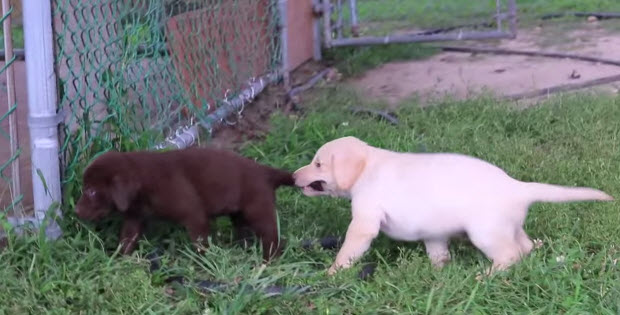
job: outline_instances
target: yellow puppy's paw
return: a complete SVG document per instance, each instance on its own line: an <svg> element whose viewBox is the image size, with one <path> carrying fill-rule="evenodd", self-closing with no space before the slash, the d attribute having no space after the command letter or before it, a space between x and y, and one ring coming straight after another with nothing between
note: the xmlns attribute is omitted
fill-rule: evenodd
<svg viewBox="0 0 620 315"><path fill-rule="evenodd" d="M327 273L329 276L333 276L336 272L337 273L340 268L335 264L334 264L328 269Z"/></svg>

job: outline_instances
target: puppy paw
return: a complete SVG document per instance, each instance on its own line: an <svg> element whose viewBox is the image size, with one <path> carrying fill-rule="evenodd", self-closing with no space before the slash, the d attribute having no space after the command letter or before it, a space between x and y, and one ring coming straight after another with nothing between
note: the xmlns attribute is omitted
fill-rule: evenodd
<svg viewBox="0 0 620 315"><path fill-rule="evenodd" d="M448 255L441 255L443 256L431 257L431 264L434 269L439 270L443 269L444 266L451 261L451 257Z"/></svg>
<svg viewBox="0 0 620 315"><path fill-rule="evenodd" d="M534 249L538 249L542 247L544 244L544 242L540 239L536 239L533 241Z"/></svg>
<svg viewBox="0 0 620 315"><path fill-rule="evenodd" d="M431 266L436 270L438 270L438 271L443 269L447 262L448 261L437 261L435 262L431 262Z"/></svg>
<svg viewBox="0 0 620 315"><path fill-rule="evenodd" d="M328 269L327 273L329 276L333 276L339 269L339 267L338 266L334 264L335 265L333 265Z"/></svg>

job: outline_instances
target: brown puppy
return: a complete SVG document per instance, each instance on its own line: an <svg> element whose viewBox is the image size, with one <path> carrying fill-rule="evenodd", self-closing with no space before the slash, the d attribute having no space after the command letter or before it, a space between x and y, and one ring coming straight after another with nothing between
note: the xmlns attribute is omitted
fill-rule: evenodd
<svg viewBox="0 0 620 315"><path fill-rule="evenodd" d="M113 211L119 212L124 218L120 239L122 253L127 254L133 251L142 232L144 220L150 217L157 217L177 222L185 226L193 242L205 241L209 233L209 222L211 218L223 215L231 216L238 238L246 237L249 229L262 239L263 257L266 261L280 253L275 207L275 189L282 185L293 186L294 182L290 172L265 166L229 151L204 148L191 148L182 150L165 152L109 152L100 156L88 166L83 175L83 193L76 206L77 217L87 220L98 220Z"/></svg>

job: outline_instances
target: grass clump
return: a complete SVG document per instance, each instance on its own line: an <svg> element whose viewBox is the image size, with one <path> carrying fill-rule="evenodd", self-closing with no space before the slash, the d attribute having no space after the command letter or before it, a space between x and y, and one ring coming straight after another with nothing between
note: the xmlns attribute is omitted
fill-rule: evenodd
<svg viewBox="0 0 620 315"><path fill-rule="evenodd" d="M432 269L421 244L397 242L380 235L360 263L377 263L375 275L365 282L356 278L361 264L330 279L324 273L335 257L335 252L316 249L305 251L299 248L301 239L344 234L350 219L350 203L340 199L304 197L295 189L283 188L278 191L278 208L282 233L290 242L283 256L267 266L261 266L258 246L246 251L230 243L231 230L225 219L219 222L212 247L203 255L193 253L184 231L176 226L154 222L136 253L128 258L115 255L118 229L107 223L96 225L82 224L70 216L65 218L66 234L61 241L47 243L35 237L11 239L9 246L0 253L0 275L3 285L0 295L2 312L99 313L216 313L221 314L296 313L433 313L617 313L620 296L620 273L617 264L619 258L620 220L614 203L537 204L532 207L526 223L526 232L543 241L543 246L505 273L489 279L476 280L476 274L489 265L483 255L467 242L454 242L451 247L453 261L441 272ZM554 99L543 106L518 111L489 99L452 102L423 109L416 108L415 104L404 104L398 113L401 124L394 126L371 117L351 115L347 107L362 101L353 94L326 88L315 101L312 110L301 119L276 115L273 119L273 129L264 141L250 143L242 153L266 164L292 169L308 163L319 145L336 137L354 135L376 146L399 151L448 151L473 155L495 163L517 179L561 184L594 186L616 196L620 193L620 154L618 147L620 109L616 98L581 96ZM163 279L172 274L239 284L225 291L206 293L191 287L187 288L167 284ZM309 285L313 291L305 295L287 294L271 297L249 288L265 288L274 284L286 286ZM163 248L162 270L151 274L145 256L156 247Z"/></svg>

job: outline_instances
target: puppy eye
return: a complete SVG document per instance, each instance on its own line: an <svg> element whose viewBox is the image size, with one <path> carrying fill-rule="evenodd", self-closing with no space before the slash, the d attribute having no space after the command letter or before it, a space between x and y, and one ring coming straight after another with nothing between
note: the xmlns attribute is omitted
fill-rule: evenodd
<svg viewBox="0 0 620 315"><path fill-rule="evenodd" d="M96 191L91 189L92 190L87 190L86 193L89 197L94 197L96 195Z"/></svg>
<svg viewBox="0 0 620 315"><path fill-rule="evenodd" d="M321 163L320 162L316 162L315 165L318 169L319 168L321 167Z"/></svg>

